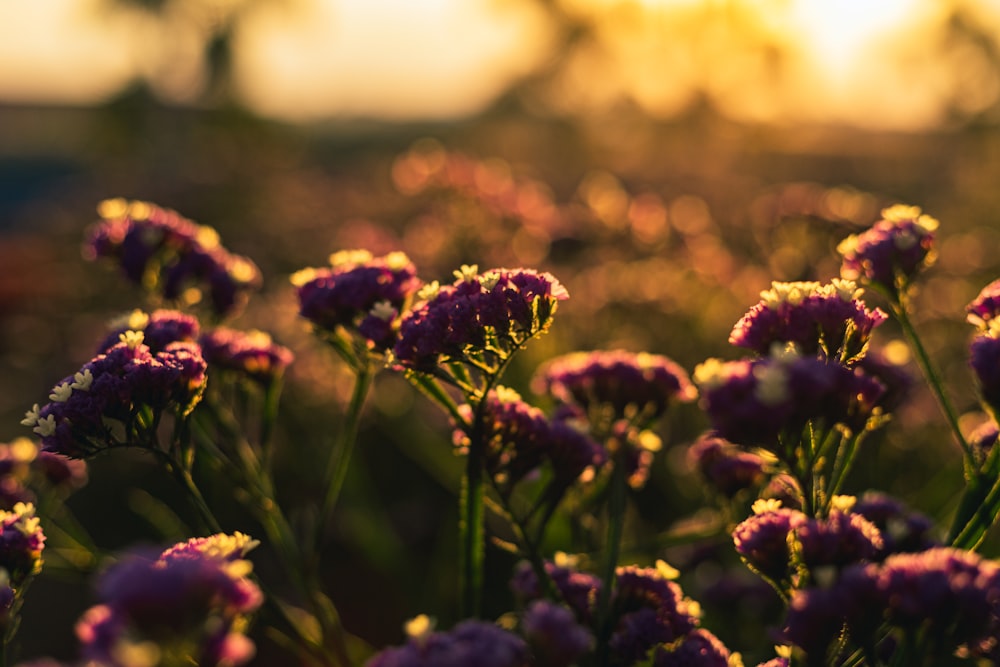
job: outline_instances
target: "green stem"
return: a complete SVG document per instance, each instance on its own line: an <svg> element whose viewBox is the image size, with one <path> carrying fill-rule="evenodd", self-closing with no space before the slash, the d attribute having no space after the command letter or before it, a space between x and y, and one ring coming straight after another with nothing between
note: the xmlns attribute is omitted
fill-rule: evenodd
<svg viewBox="0 0 1000 667"><path fill-rule="evenodd" d="M956 412L943 388L943 384L909 316L905 298L900 296L899 300L890 300L891 308L915 354L919 365L931 388L932 392L952 431L956 441L963 451L965 462L966 471L971 472L974 467L971 449L960 428Z"/></svg>
<svg viewBox="0 0 1000 667"><path fill-rule="evenodd" d="M265 386L260 430L259 443L262 454L262 468L268 475L271 471L273 460L273 436L278 415L280 398L282 391L282 381L280 377L275 377Z"/></svg>
<svg viewBox="0 0 1000 667"><path fill-rule="evenodd" d="M326 470L323 480L326 489L317 525L319 532L323 532L332 515L347 475L350 461L357 439L362 411L371 387L375 372L372 362L368 358L357 372L350 402L346 414L338 445L331 449L330 456L327 461ZM323 540L317 540L317 545L321 544Z"/></svg>
<svg viewBox="0 0 1000 667"><path fill-rule="evenodd" d="M478 618L481 613L481 600L483 581L483 568L485 557L485 542L484 517L485 513L484 492L484 439L485 435L483 411L484 401L477 406L471 431L460 503L460 545L461 577L460 581L462 600L461 609L463 618Z"/></svg>
<svg viewBox="0 0 1000 667"><path fill-rule="evenodd" d="M623 443L620 443L614 457L609 501L608 502L608 529L605 550L606 557L603 565L602 580L603 584L599 595L596 615L598 644L597 652L598 664L606 664L608 656L608 644L611 629L609 621L611 593L613 587L624 527L624 519L627 497L627 484Z"/></svg>

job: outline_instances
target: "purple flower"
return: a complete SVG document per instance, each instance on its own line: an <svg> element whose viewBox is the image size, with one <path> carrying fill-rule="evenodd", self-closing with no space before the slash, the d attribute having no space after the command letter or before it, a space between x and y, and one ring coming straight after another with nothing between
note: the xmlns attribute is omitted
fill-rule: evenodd
<svg viewBox="0 0 1000 667"><path fill-rule="evenodd" d="M882 211L882 219L867 231L847 238L840 243L837 250L843 257L841 272L842 277L868 284L880 286L893 294L903 287L923 268L931 264L935 258L934 248L935 232L939 224L937 220L921 213L920 208L902 205L895 205Z"/></svg>
<svg viewBox="0 0 1000 667"><path fill-rule="evenodd" d="M574 664L594 647L595 639L589 629L579 624L573 611L567 607L547 600L537 600L529 604L521 618L521 632L529 644L535 663L549 667L568 667Z"/></svg>
<svg viewBox="0 0 1000 667"><path fill-rule="evenodd" d="M319 331L333 332L340 328L359 334L373 348L382 351L392 347L397 337L398 319L422 284L416 275L416 269L404 253L396 252L377 258L362 250L336 252L330 256L330 268L303 269L292 277L300 307L299 314L311 322Z"/></svg>
<svg viewBox="0 0 1000 667"><path fill-rule="evenodd" d="M829 429L839 424L857 432L863 429L884 389L880 383L856 370L815 358L785 353L779 356L729 362L710 359L695 369L695 382L700 388L702 405L718 435L734 443L747 446L761 446L783 456L778 444L783 433L798 437L808 421L821 428Z"/></svg>
<svg viewBox="0 0 1000 667"><path fill-rule="evenodd" d="M757 667L789 667L789 663L788 658L781 657L777 657L772 659L765 662L759 664Z"/></svg>
<svg viewBox="0 0 1000 667"><path fill-rule="evenodd" d="M494 269L479 275L477 266L463 266L454 284L430 289L425 293L427 300L413 309L402 319L399 338L392 351L398 367L424 372L434 372L440 361L467 361L482 357L485 364L492 364L505 359L528 340L547 331L559 301L569 298L567 291L552 275L524 269Z"/></svg>
<svg viewBox="0 0 1000 667"><path fill-rule="evenodd" d="M645 423L660 417L671 403L693 401L696 397L696 391L683 368L668 358L660 355L617 350L572 353L547 361L535 374L532 382L535 393L550 395L562 404L578 406L592 419L597 412L611 411L612 420L635 420Z"/></svg>
<svg viewBox="0 0 1000 667"><path fill-rule="evenodd" d="M1000 436L1000 429L994 420L990 420L977 427L968 437L968 442L973 453L974 458L980 466L985 462Z"/></svg>
<svg viewBox="0 0 1000 667"><path fill-rule="evenodd" d="M883 550L884 545L881 534L876 526L860 514L833 509L825 519L808 519L798 524L793 530L801 551L800 556L802 563L812 571L823 566L831 566L842 568L858 562L871 560Z"/></svg>
<svg viewBox="0 0 1000 667"><path fill-rule="evenodd" d="M89 231L83 252L88 259L111 258L118 262L127 278L136 283L157 291L168 300L184 299L189 302L200 300L202 292L207 291L214 313L220 316L230 315L240 306L248 291L259 287L261 280L259 269L248 258L232 254L222 247L215 229L194 223L175 212L147 202L113 199L102 202L98 208L101 219Z"/></svg>
<svg viewBox="0 0 1000 667"><path fill-rule="evenodd" d="M259 331L240 331L224 327L217 327L203 334L199 339L202 355L210 368L225 372L234 372L266 386L282 376L285 370L294 360L294 355L288 348L274 343L269 334Z"/></svg>
<svg viewBox="0 0 1000 667"><path fill-rule="evenodd" d="M45 537L42 531L39 520L35 515L35 506L30 503L18 503L9 511L0 511L0 568L6 572L6 584L16 592L29 578L40 571L42 564L41 555L44 548Z"/></svg>
<svg viewBox="0 0 1000 667"><path fill-rule="evenodd" d="M253 656L253 644L240 631L246 617L258 608L262 601L261 591L248 577L253 566L241 557L253 544L238 534L232 537L221 535L172 547L155 559L136 555L121 560L105 573L98 585L100 604L88 610L78 622L76 630L86 659L113 666L122 665L117 656L130 649L172 654L200 665L238 665L246 662ZM247 549L232 546L239 543Z"/></svg>
<svg viewBox="0 0 1000 667"><path fill-rule="evenodd" d="M888 317L878 308L870 312L858 298L860 291L853 281L834 279L831 283L823 284L816 282L773 282L771 289L761 293L761 301L747 312L735 326L728 339L731 344L752 350L760 354L768 354L774 345L794 344L804 355L816 355L848 364L852 364L864 355L872 330Z"/></svg>
<svg viewBox="0 0 1000 667"><path fill-rule="evenodd" d="M567 487L586 471L598 468L606 462L604 450L586 435L563 422L549 420L542 411L524 402L516 392L506 387L499 387L489 392L481 409L483 413L486 470L500 484L508 489L546 462L551 464L556 480ZM454 443L464 452L469 447L469 436L464 428L457 428L453 436ZM460 409L471 420L474 411L467 404Z"/></svg>
<svg viewBox="0 0 1000 667"><path fill-rule="evenodd" d="M988 330L990 322L1000 316L1000 279L993 281L983 288L974 300L968 304L966 308L968 321L983 330Z"/></svg>
<svg viewBox="0 0 1000 667"><path fill-rule="evenodd" d="M573 610L579 623L588 627L592 624L597 598L602 586L601 580L595 575L577 570L574 559L561 554L557 554L556 562L546 561L545 569L562 599ZM516 598L523 604L542 598L543 590L530 563L524 560L516 567L510 583L511 588Z"/></svg>
<svg viewBox="0 0 1000 667"><path fill-rule="evenodd" d="M884 493L869 491L862 495L851 511L864 517L878 528L883 540L883 547L878 555L879 559L895 553L924 551L940 544L931 534L934 524L930 518L920 513L910 510L900 501Z"/></svg>
<svg viewBox="0 0 1000 667"><path fill-rule="evenodd" d="M789 535L808 521L808 517L799 510L781 508L779 501L758 501L754 507L756 513L737 525L733 531L733 540L737 552L753 570L777 585L789 579L792 554L789 545Z"/></svg>
<svg viewBox="0 0 1000 667"><path fill-rule="evenodd" d="M21 422L39 435L44 450L75 458L84 458L104 448L119 444L105 420L117 421L137 427L135 416L144 405L158 413L172 406L182 413L190 411L199 400L204 389L206 364L196 343L173 342L155 354L144 344L142 332L129 331L121 335L121 341L83 366L80 371L57 384L49 395L50 402L41 407L35 405Z"/></svg>
<svg viewBox="0 0 1000 667"><path fill-rule="evenodd" d="M656 645L676 641L694 631L698 624L698 606L685 597L680 587L674 582L666 578L662 567L642 568L635 566L624 566L616 569L616 584L611 607L613 628L609 643L613 659L617 663L630 665L640 660Z"/></svg>
<svg viewBox="0 0 1000 667"><path fill-rule="evenodd" d="M694 630L677 641L670 644L661 645L655 648L652 654L652 667L728 667L731 654L727 647L714 635L707 630L699 628Z"/></svg>
<svg viewBox="0 0 1000 667"><path fill-rule="evenodd" d="M1000 327L992 327L990 332L975 336L970 345L970 354L969 363L974 373L980 398L994 417L1000 415ZM999 324L1000 320L993 320Z"/></svg>
<svg viewBox="0 0 1000 667"><path fill-rule="evenodd" d="M990 645L1000 626L1000 566L973 553L946 547L936 547L923 552L891 555L884 562L853 566L844 571L832 588L798 591L792 598L782 638L806 650L810 664L823 664L822 657L845 622L857 644L872 642L877 629L885 622L891 627L919 631L928 641L923 645L935 651L927 657L945 658L961 647L974 653Z"/></svg>
<svg viewBox="0 0 1000 667"><path fill-rule="evenodd" d="M689 448L688 456L694 466L713 490L725 497L732 498L741 491L759 486L765 478L765 462L760 456L740 449L727 441L712 434L705 434Z"/></svg>
<svg viewBox="0 0 1000 667"><path fill-rule="evenodd" d="M154 354L163 350L171 343L180 342L196 342L199 336L200 326L196 318L175 310L156 310L149 314L137 309L115 320L109 326L110 332L98 347L97 352L102 353L119 343L122 335L129 331L141 331L143 335L143 342Z"/></svg>
<svg viewBox="0 0 1000 667"><path fill-rule="evenodd" d="M528 648L524 641L512 633L488 622L476 620L468 620L460 623L448 632L424 632L411 637L404 645L383 650L365 663L366 667L472 667L528 667L530 660Z"/></svg>

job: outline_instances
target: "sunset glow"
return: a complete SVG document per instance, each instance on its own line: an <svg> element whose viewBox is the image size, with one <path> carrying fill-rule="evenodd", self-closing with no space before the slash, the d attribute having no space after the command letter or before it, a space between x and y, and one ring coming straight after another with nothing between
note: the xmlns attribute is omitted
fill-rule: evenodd
<svg viewBox="0 0 1000 667"><path fill-rule="evenodd" d="M559 24L541 3L440 0L416 3L399 0L305 0L252 4L231 0L197 5L176 0L158 14L94 0L73 5L55 0L36 0L30 3L0 2L0 99L10 102L92 104L110 97L130 82L144 79L163 100L184 104L195 100L205 91L207 76L201 48L217 14L236 17L232 34L234 92L246 105L264 115L296 121L338 117L372 117L397 120L461 117L482 110L518 80L559 56L561 65L539 98L561 113L600 111L628 98L653 115L668 116L684 110L698 95L706 95L725 114L741 120L772 122L828 122L911 129L939 123L949 103L975 111L998 99L1000 84L985 55L970 47L942 41L952 3L919 0L845 1L795 0L766 2L698 0L565 0L557 5L567 16L593 26L592 33L561 54ZM985 0L962 3L983 25L1000 30L1000 10ZM951 49L929 58L925 44ZM956 70L963 73L963 81L949 81Z"/></svg>

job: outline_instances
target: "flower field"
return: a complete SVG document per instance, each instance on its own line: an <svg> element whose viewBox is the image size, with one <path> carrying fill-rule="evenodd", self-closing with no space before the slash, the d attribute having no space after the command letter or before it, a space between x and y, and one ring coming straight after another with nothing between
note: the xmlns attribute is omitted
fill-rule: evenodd
<svg viewBox="0 0 1000 667"><path fill-rule="evenodd" d="M1000 570L993 526L1000 511L1000 449L995 447L1000 399L1000 236L990 175L998 169L995 139L968 131L940 136L752 132L715 119L593 127L491 120L361 145L343 136L320 141L247 119L213 128L210 116L147 117L157 129L138 151L116 152L114 143L64 157L68 172L40 196L9 206L0 275L5 371L0 564L6 665L494 665L501 667L592 665L975 665L1000 663Z"/></svg>

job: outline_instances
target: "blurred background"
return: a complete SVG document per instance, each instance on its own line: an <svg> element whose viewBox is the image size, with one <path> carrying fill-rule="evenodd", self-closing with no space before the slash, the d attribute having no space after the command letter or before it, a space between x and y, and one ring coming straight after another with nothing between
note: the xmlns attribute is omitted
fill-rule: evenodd
<svg viewBox="0 0 1000 667"><path fill-rule="evenodd" d="M340 249L405 250L427 280L448 278L457 265L522 266L552 271L571 291L550 335L535 343L510 370L507 382L528 396L528 379L539 361L571 350L621 347L669 355L689 370L709 356L742 357L726 343L729 330L772 280L828 280L838 274L837 241L873 223L883 205L914 204L941 220L939 258L917 295L917 322L970 430L982 421L967 367L964 305L1000 273L1000 4L994 0L80 0L0 0L0 417L0 439L22 436L21 414L90 357L108 318L146 304L110 267L84 263L79 245L101 199L119 196L153 201L218 229L225 245L261 265L265 284L233 326L263 328L296 352L283 403L280 469L289 507L305 507L316 492L311 461L334 437L350 389L349 375L299 321L288 276ZM396 376L380 375L326 560L329 588L349 628L376 646L400 641L402 621L423 612L454 622L455 508L460 463L450 451L448 424ZM637 495L629 557L644 563L663 556L685 571L684 588L706 607L706 625L750 660L771 651L760 627L777 622L776 605L732 559L725 535L692 547L665 549L656 537L712 504L687 463L686 447L706 425L695 406L676 410L648 487ZM960 459L929 394L919 390L869 449L849 485L855 491L879 487L946 523L957 499ZM161 543L168 537L153 497L172 498L171 481L146 460L115 456L93 461L90 485L70 501L98 544L112 553L139 539ZM86 573L52 572L41 577L25 608L22 654L73 656L72 623L92 599ZM491 551L491 614L509 609L506 556ZM904 363L890 322L875 337ZM229 507L231 529L254 530L237 507ZM234 504L217 488L213 502ZM256 564L268 576L266 549Z"/></svg>

